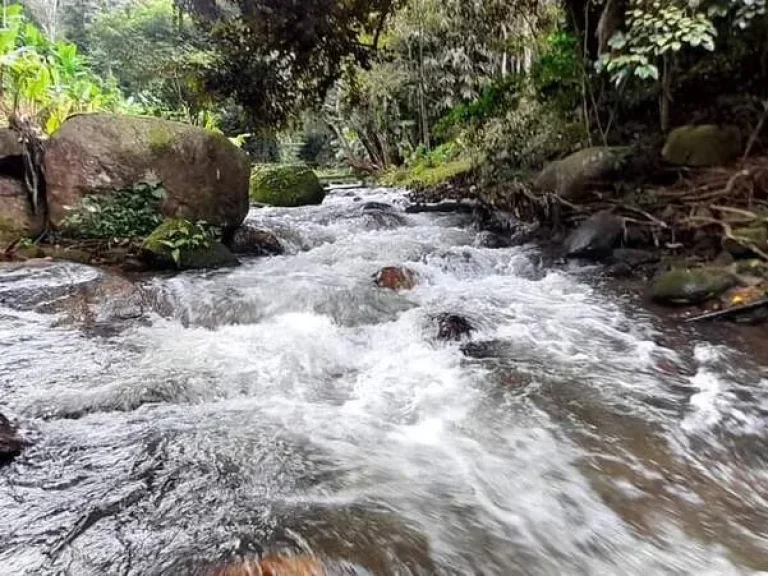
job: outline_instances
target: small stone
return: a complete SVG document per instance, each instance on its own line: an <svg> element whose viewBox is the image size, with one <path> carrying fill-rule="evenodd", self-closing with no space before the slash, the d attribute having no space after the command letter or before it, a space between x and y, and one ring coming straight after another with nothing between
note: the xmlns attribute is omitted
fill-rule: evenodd
<svg viewBox="0 0 768 576"><path fill-rule="evenodd" d="M472 324L464 317L459 315L446 313L436 316L435 319L437 326L437 339L447 341L459 341L468 336L475 330Z"/></svg>
<svg viewBox="0 0 768 576"><path fill-rule="evenodd" d="M409 290L415 287L416 283L416 277L414 272L408 268L402 267L390 266L382 269L374 275L374 281L379 287L397 291L402 290Z"/></svg>

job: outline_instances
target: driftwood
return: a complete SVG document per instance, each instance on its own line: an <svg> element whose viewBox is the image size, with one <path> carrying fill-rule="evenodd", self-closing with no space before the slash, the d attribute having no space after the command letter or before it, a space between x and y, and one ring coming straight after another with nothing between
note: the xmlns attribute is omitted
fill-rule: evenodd
<svg viewBox="0 0 768 576"><path fill-rule="evenodd" d="M685 323L694 323L703 321L707 321L723 319L727 319L745 312L751 312L763 308L768 308L768 297L760 300L746 304L732 307L722 310L703 314L686 320Z"/></svg>

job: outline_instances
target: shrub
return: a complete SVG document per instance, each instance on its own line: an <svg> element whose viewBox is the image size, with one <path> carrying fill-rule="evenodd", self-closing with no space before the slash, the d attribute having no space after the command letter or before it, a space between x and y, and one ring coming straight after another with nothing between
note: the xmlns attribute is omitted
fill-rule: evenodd
<svg viewBox="0 0 768 576"><path fill-rule="evenodd" d="M165 189L159 184L140 183L132 187L100 195L85 196L63 222L62 231L66 237L78 239L135 239L147 237L162 221L161 204L166 195Z"/></svg>

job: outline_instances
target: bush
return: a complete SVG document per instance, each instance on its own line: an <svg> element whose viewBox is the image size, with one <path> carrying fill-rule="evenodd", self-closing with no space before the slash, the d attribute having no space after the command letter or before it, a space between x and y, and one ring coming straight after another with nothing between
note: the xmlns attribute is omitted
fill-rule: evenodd
<svg viewBox="0 0 768 576"><path fill-rule="evenodd" d="M147 237L162 221L161 204L166 195L165 189L159 184L140 183L132 187L101 195L85 196L77 207L67 216L62 225L62 231L65 236L76 239L137 239Z"/></svg>
<svg viewBox="0 0 768 576"><path fill-rule="evenodd" d="M181 269L200 268L214 268L222 266L235 265L237 261L236 257L218 241L221 231L217 228L205 222L193 222L183 219L171 219L163 222L144 241L143 248L153 262L162 266L171 265Z"/></svg>

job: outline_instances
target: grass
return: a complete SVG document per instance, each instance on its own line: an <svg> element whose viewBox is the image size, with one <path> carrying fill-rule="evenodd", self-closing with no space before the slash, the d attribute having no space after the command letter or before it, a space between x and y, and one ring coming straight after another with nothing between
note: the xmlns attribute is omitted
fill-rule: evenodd
<svg viewBox="0 0 768 576"><path fill-rule="evenodd" d="M407 188L436 186L450 181L456 177L472 170L473 164L469 158L459 158L432 166L420 163L410 168L402 167L385 172L379 179L380 183L387 186L394 186Z"/></svg>

